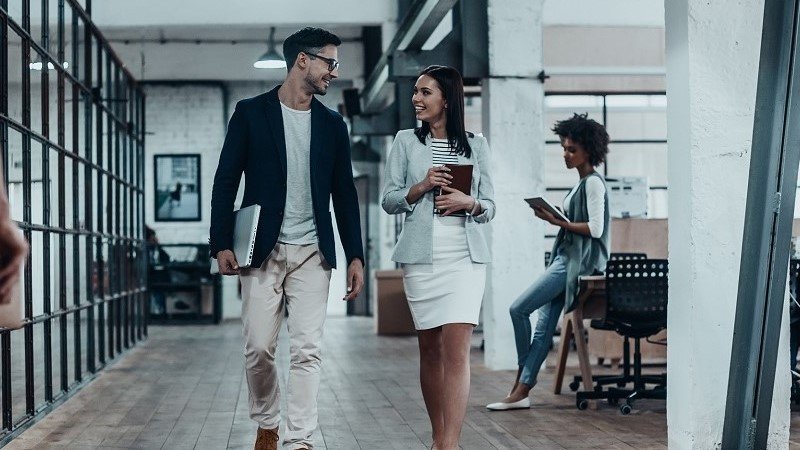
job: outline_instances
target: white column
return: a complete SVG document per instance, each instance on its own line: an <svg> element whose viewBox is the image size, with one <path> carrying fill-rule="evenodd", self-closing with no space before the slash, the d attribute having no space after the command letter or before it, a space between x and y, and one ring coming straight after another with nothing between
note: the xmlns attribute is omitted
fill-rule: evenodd
<svg viewBox="0 0 800 450"><path fill-rule="evenodd" d="M670 449L696 449L719 448L722 436L737 293L755 102L764 0L746 0L733 4L703 0L666 0L665 4L667 69L669 177L669 252L670 266L668 323L669 335L668 358L668 438ZM788 331L786 325L780 345L769 448L788 448L789 420ZM785 313L784 326L789 321Z"/></svg>
<svg viewBox="0 0 800 450"><path fill-rule="evenodd" d="M490 78L483 80L482 102L483 108L483 129L492 150L493 173L497 214L492 224L492 242L493 262L490 267L483 311L486 365L493 369L512 369L517 367L517 362L513 331L509 315L509 306L543 270L544 229L523 200L526 196L544 192L544 140L542 123L543 99L543 86L535 77L542 69L542 25L541 20L543 0L488 0L488 18Z"/></svg>

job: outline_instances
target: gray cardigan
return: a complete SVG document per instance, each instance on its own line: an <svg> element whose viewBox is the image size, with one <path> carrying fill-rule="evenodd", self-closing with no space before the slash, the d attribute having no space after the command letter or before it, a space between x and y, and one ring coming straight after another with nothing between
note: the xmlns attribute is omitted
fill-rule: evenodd
<svg viewBox="0 0 800 450"><path fill-rule="evenodd" d="M429 191L413 204L407 202L406 197L411 187L424 179L432 163L431 139L427 137L425 145L421 143L412 129L398 131L386 161L382 199L382 207L389 214L405 213L404 225L393 252L392 261L409 264L432 263L432 253L434 196L433 191ZM491 263L491 255L488 243L489 222L495 215L494 191L489 168L489 148L486 139L480 135L468 139L472 152L471 159L458 154L458 164L473 164L473 169L471 190L471 195L479 201L483 210L481 214L466 218L465 228L471 260L477 263Z"/></svg>
<svg viewBox="0 0 800 450"><path fill-rule="evenodd" d="M576 233L568 232L562 227L559 231L551 252L551 264L557 254L560 246L566 258L566 269L567 273L565 291L565 313L574 310L576 296L579 292L579 277L605 271L607 261L609 257L610 241L610 218L608 192L606 188L604 216L604 224L602 236L595 238ZM605 183L604 177L596 171L579 181L578 187L573 195L566 216L573 222L579 223L589 221L585 183L590 176L597 176Z"/></svg>

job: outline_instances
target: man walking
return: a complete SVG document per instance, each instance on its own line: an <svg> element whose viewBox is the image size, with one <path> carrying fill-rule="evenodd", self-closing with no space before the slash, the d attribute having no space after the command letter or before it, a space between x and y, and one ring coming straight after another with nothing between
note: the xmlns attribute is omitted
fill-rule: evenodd
<svg viewBox="0 0 800 450"><path fill-rule="evenodd" d="M288 311L291 362L288 377L285 446L290 449L313 449L311 436L317 425L317 398L320 376L320 348L332 267L336 266L329 202L332 197L340 237L347 259L348 300L354 299L363 287L363 254L357 196L353 181L348 131L342 117L324 106L313 95L325 95L331 81L338 76L337 46L342 43L337 36L321 28L304 28L288 37L282 46L289 71L283 84L264 94L238 102L229 124L213 185L210 235L211 252L217 259L221 274L239 275L242 287L246 369L249 392L250 417L259 424L255 450L277 449L280 418L278 379L275 362L277 339L285 307ZM246 180L242 208L259 203L261 210L251 268L240 269L233 253L233 204L243 172Z"/></svg>

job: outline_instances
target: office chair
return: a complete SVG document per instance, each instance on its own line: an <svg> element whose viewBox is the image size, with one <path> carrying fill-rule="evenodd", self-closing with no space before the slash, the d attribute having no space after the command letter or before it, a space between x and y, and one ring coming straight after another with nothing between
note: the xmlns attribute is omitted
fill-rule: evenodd
<svg viewBox="0 0 800 450"><path fill-rule="evenodd" d="M623 387L629 383L633 382L633 377L630 370L630 342L628 337L624 337L623 344L623 372L619 375L596 375L592 376L595 390L602 389L602 386L615 384L619 387ZM619 252L609 254L609 261L635 261L647 259L646 253L625 253ZM600 330L615 331L613 325L606 323L605 319L595 319L591 321L591 327ZM578 390L582 381L582 376L575 376L569 386L574 393Z"/></svg>
<svg viewBox="0 0 800 450"><path fill-rule="evenodd" d="M644 259L646 260L609 261L606 271L606 286L607 308L605 322L621 335L634 339L633 378L633 389L608 388L576 393L576 404L579 409L585 409L588 405L588 399L606 398L609 404L616 405L621 398L627 400L620 407L621 414L630 414L635 400L642 398L666 399L666 374L656 375L643 375L640 348L641 339L654 335L666 328L667 322L668 280L668 261L663 259ZM647 389L646 384L656 384L654 388Z"/></svg>
<svg viewBox="0 0 800 450"><path fill-rule="evenodd" d="M797 295L800 290L800 259L791 258L790 262L789 271L790 315L790 355L791 389L790 400L796 404L800 404L800 373L797 369L797 356L800 345L800 296Z"/></svg>

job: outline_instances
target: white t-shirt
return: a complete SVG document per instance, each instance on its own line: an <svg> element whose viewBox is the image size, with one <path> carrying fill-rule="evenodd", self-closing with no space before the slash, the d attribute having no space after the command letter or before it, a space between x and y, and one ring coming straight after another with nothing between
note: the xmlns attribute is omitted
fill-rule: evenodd
<svg viewBox="0 0 800 450"><path fill-rule="evenodd" d="M304 245L318 242L311 192L310 167L311 119L311 109L303 111L292 109L281 103L286 149L287 177L287 196L282 225L278 239L279 242L298 245Z"/></svg>
<svg viewBox="0 0 800 450"><path fill-rule="evenodd" d="M588 224L592 238L598 238L602 236L604 230L605 198L606 189L604 184L600 178L596 176L590 176L585 182L585 189L587 200L587 207L589 215L589 220ZM580 183L577 183L564 199L564 211L568 211L571 200Z"/></svg>

